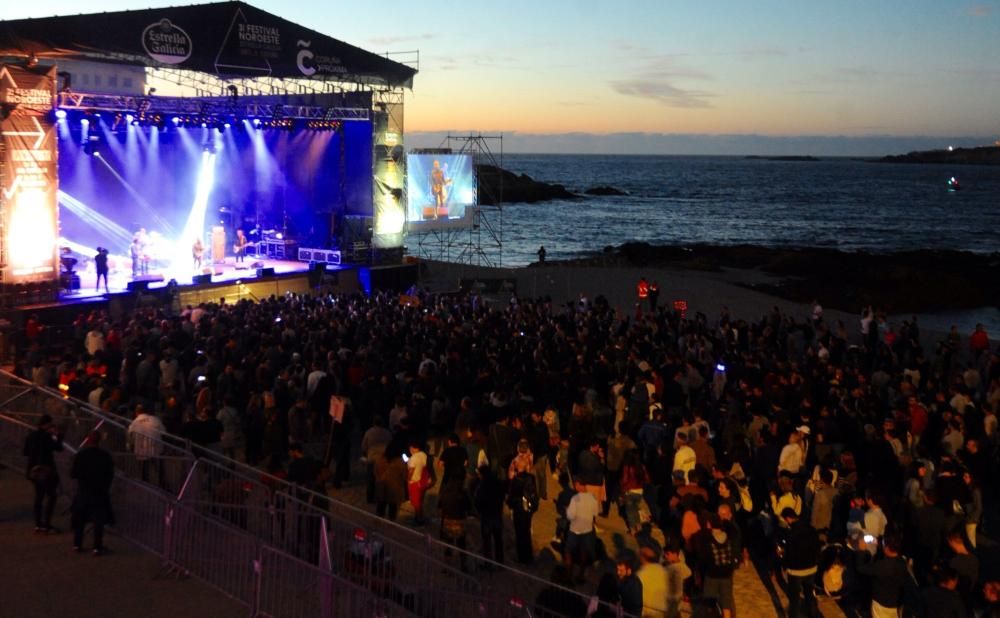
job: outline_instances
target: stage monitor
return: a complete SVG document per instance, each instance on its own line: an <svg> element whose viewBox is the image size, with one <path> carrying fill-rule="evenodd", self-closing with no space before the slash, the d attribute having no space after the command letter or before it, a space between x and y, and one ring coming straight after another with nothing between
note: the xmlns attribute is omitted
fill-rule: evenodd
<svg viewBox="0 0 1000 618"><path fill-rule="evenodd" d="M410 154L407 158L407 218L410 230L416 232L423 230L447 227L461 227L470 225L475 204L475 179L472 156L468 154Z"/></svg>

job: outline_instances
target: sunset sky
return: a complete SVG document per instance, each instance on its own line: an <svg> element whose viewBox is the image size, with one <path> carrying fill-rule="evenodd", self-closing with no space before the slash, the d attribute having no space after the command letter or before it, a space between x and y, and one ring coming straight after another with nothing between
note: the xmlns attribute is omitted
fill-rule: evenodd
<svg viewBox="0 0 1000 618"><path fill-rule="evenodd" d="M784 1L727 2L524 0L431 3L398 0L364 3L258 0L255 6L375 52L420 50L420 62L414 90L407 97L406 131L470 131L521 133L609 133L760 134L770 136L970 136L995 138L1000 130L1000 2L971 3L924 0L873 2L853 1L795 3ZM107 11L177 3L108 1L84 6L76 0L40 0L7 5L0 14L5 19L73 13L89 6Z"/></svg>

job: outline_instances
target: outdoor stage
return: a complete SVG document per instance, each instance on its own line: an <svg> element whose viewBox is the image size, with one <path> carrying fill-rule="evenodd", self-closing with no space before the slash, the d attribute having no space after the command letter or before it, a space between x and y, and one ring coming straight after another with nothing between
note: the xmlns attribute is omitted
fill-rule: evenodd
<svg viewBox="0 0 1000 618"><path fill-rule="evenodd" d="M190 6L0 22L0 103L0 305L0 310L93 300L125 293L204 290L269 281L279 292L285 280L307 290L327 273L372 271L371 265L401 265L406 227L403 92L412 85L415 68L363 50L238 1ZM108 288L98 290L95 258L109 266ZM248 243L263 249L237 265L233 255ZM193 264L192 254L201 254L212 270L207 281ZM150 264L148 277L133 277L133 256Z"/></svg>
<svg viewBox="0 0 1000 618"><path fill-rule="evenodd" d="M251 256L241 263L236 263L234 258L227 258L225 262L212 265L211 283L233 283L244 280L248 281L258 278L258 268L270 268L274 271L272 276L296 274L306 274L310 269L310 263L289 260L259 259ZM98 290L96 273L91 262L86 269L74 271L80 278L80 288L75 290L65 290L61 292L61 298L69 301L87 298L103 296L108 293L130 292L128 284L133 281L131 270L113 270L108 278L108 289L106 293L103 283ZM194 277L200 273L192 271L179 273L168 271L159 272L154 270L144 280L148 281L147 289L154 290L165 288L172 279L180 286L203 285L208 282L195 282ZM154 280L162 277L160 281Z"/></svg>

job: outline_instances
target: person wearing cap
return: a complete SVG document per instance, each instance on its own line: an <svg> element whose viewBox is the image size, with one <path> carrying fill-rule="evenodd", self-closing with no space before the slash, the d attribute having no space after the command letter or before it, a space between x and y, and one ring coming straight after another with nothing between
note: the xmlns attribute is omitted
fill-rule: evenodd
<svg viewBox="0 0 1000 618"><path fill-rule="evenodd" d="M51 416L44 414L39 419L37 429L28 435L25 441L23 453L27 460L27 478L32 481L35 491L34 504L35 534L55 533L59 531L51 525L59 482L59 477L53 454L63 450L62 434L57 429Z"/></svg>
<svg viewBox="0 0 1000 618"><path fill-rule="evenodd" d="M75 551L81 552L84 534L87 523L93 523L94 555L104 554L103 531L105 524L113 521L110 497L110 489L114 476L114 463L110 453L100 447L101 436L99 432L92 431L73 460L71 477L77 481L77 491L73 500L72 507L73 547Z"/></svg>

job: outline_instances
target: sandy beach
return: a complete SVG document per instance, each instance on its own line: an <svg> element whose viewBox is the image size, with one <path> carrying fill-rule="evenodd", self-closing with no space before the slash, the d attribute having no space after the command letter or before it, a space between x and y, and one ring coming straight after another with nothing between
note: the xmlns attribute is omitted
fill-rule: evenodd
<svg viewBox="0 0 1000 618"><path fill-rule="evenodd" d="M660 305L671 305L676 301L686 302L688 315L702 312L713 322L726 306L734 317L756 320L776 307L802 320L807 318L811 309L811 303L792 300L755 290L751 286L775 286L782 278L757 269L723 268L717 271L696 270L665 266L638 267L614 264L600 265L577 262L553 262L521 268L497 268L431 261L421 262L420 284L434 291L458 290L463 282L478 282L485 297L493 302L506 302L512 290L522 297L550 296L554 302L575 302L582 294L592 301L598 295L604 295L612 307L634 316L636 301L635 286L641 276L660 285ZM971 333L977 321L983 322L994 337L1000 330L1000 310L988 307L974 310L958 309L948 312L890 313L889 322L898 326L901 321L916 315L922 329L921 338L925 347L933 346L942 339L951 325L956 325L963 338ZM852 343L860 343L859 314L824 305L824 319L844 321Z"/></svg>

